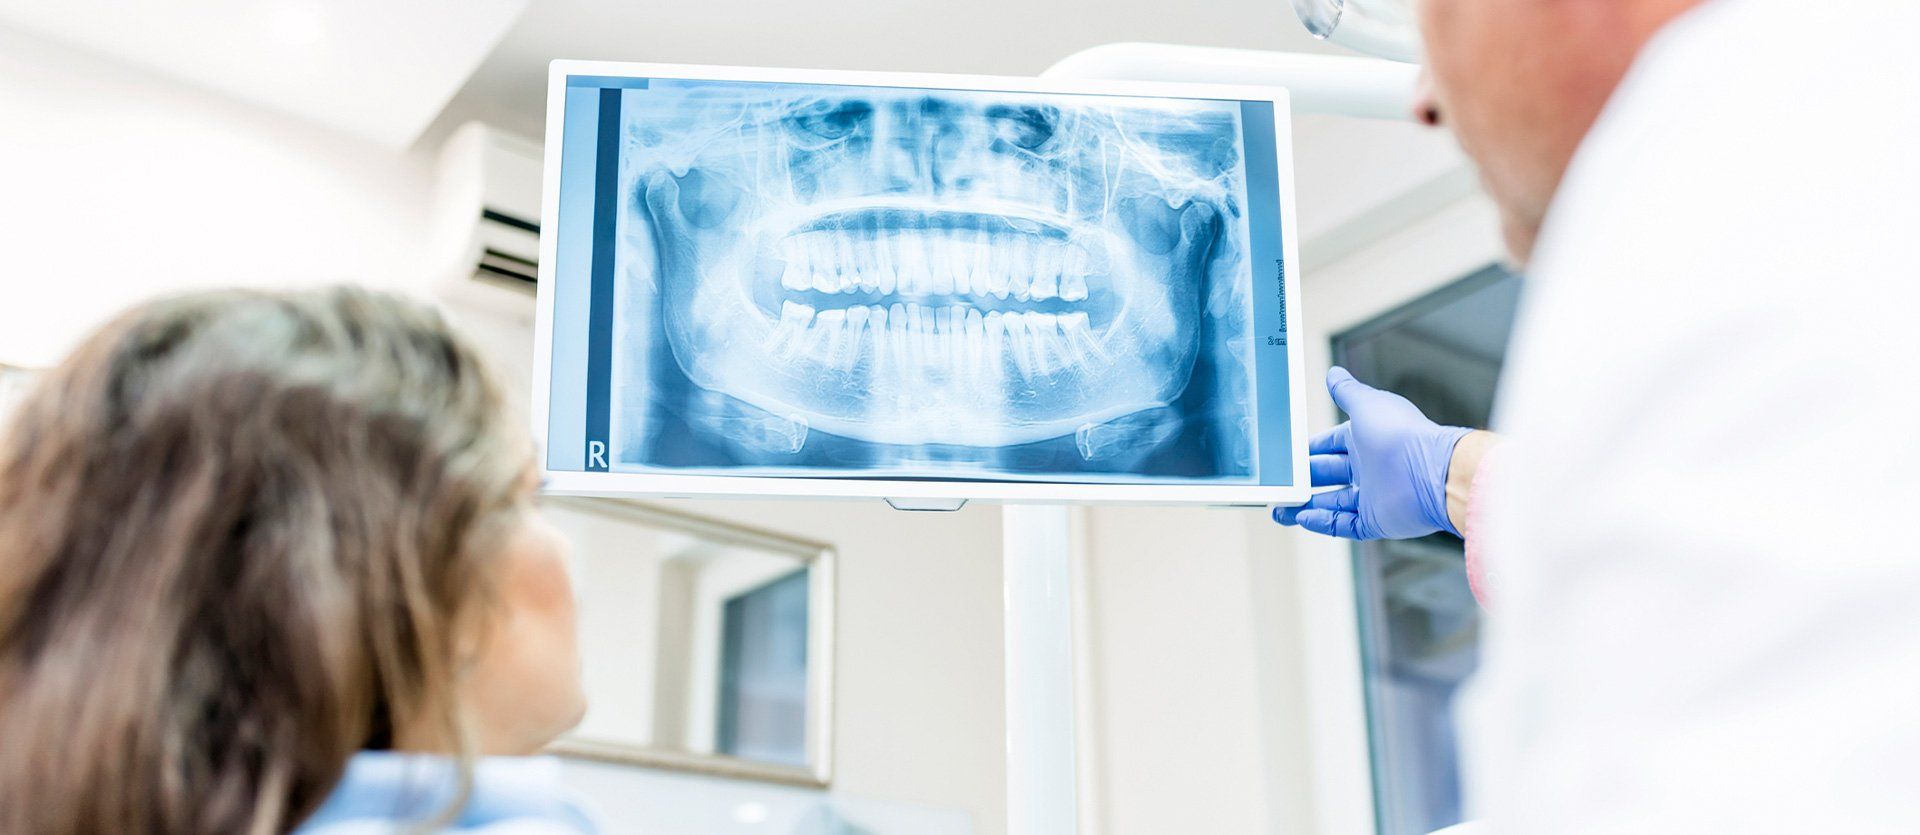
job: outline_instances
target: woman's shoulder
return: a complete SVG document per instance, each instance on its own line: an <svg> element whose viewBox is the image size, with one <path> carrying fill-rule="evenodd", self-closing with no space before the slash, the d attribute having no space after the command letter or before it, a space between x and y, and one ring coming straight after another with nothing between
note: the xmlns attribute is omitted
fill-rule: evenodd
<svg viewBox="0 0 1920 835"><path fill-rule="evenodd" d="M459 795L459 763L447 757L387 752L364 752L353 758L330 798L297 830L302 835L387 835L400 826L429 821L446 814ZM501 757L480 759L471 766L472 784L467 801L442 831L488 835L594 835L597 831L589 816L569 797L562 784L559 762L551 757Z"/></svg>

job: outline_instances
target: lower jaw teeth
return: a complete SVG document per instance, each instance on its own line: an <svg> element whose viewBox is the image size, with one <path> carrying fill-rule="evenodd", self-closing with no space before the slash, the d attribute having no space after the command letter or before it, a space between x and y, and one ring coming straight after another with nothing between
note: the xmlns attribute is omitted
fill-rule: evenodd
<svg viewBox="0 0 1920 835"><path fill-rule="evenodd" d="M1087 313L987 312L965 305L927 306L914 303L862 306L815 311L813 307L789 301L783 304L780 319L765 342L769 352L786 361L803 355L843 370L851 370L865 359L875 370L937 374L950 378L977 379L998 378L1009 368L1026 381L1064 368L1081 367L1106 359L1106 353L1092 331Z"/></svg>

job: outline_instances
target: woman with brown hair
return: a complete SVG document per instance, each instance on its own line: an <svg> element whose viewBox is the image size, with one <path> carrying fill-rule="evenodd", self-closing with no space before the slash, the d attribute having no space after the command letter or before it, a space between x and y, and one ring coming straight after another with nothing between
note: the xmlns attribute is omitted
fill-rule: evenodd
<svg viewBox="0 0 1920 835"><path fill-rule="evenodd" d="M421 828L475 828L509 820L506 831L585 832L591 825L559 795L552 762L526 758L577 721L582 710L565 546L535 512L532 446L474 353L431 310L382 295L344 289L301 293L208 293L147 303L98 331L20 405L0 443L0 833L278 833L303 824L318 832L386 831L396 822Z"/></svg>

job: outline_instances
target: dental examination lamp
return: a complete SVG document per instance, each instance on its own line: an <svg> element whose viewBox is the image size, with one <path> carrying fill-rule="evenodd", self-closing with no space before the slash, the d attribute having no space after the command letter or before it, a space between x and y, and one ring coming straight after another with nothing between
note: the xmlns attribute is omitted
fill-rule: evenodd
<svg viewBox="0 0 1920 835"><path fill-rule="evenodd" d="M1005 616L1005 666L1008 835L1057 835L1079 831L1070 560L1075 540L1069 509L1058 506L1008 505L1003 508ZM1316 37L1375 57L1348 57L1146 43L1117 43L1088 48L1062 59L1043 74L1047 77L1275 86L1287 89L1295 113L1395 120L1408 119L1418 79L1419 42L1406 0L1291 0L1304 26Z"/></svg>
<svg viewBox="0 0 1920 835"><path fill-rule="evenodd" d="M1292 0L1293 8L1305 27L1314 37L1344 46L1362 53L1400 62L1417 63L1421 56L1421 48L1409 0Z"/></svg>

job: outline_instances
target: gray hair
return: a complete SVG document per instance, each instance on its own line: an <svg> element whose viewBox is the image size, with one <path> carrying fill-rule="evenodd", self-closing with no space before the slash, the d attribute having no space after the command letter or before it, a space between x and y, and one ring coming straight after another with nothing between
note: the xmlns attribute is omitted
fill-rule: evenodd
<svg viewBox="0 0 1920 835"><path fill-rule="evenodd" d="M0 831L46 833L286 832L324 801L356 750L389 746L400 731L472 745L455 701L458 638L491 598L490 546L529 490L530 443L503 414L503 399L477 355L429 307L353 288L300 292L210 292L165 299L132 309L95 334L26 397L0 444L0 749Z"/></svg>

